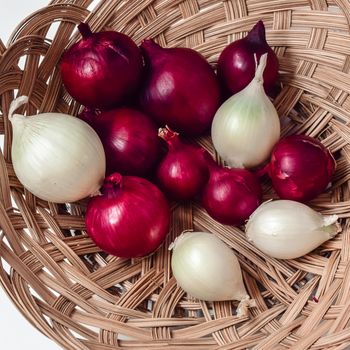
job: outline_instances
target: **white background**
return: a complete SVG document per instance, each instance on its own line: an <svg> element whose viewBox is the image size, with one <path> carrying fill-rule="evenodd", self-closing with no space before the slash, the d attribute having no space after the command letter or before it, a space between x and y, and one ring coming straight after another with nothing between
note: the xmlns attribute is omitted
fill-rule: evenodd
<svg viewBox="0 0 350 350"><path fill-rule="evenodd" d="M3 350L21 350L25 349L36 350L59 350L61 348L38 331L20 314L0 286L0 348ZM49 0L0 0L0 37L6 46L8 39L13 30L21 20L28 16L32 12L46 5Z"/></svg>

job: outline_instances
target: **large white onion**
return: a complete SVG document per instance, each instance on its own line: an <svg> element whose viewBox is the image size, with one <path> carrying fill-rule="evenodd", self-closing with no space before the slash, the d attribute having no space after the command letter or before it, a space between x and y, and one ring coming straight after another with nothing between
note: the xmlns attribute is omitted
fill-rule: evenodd
<svg viewBox="0 0 350 350"><path fill-rule="evenodd" d="M280 136L280 124L278 115L274 106L266 94L263 87L263 72L266 65L266 61L267 53L261 56L259 65L254 78L246 88L231 97L223 103L216 113L212 123L211 134L214 147L221 157L231 167L246 168L255 167L268 159L274 145L278 140Z"/></svg>
<svg viewBox="0 0 350 350"><path fill-rule="evenodd" d="M75 117L59 113L45 113L34 116L25 116L17 114L13 114L16 109L29 101L26 96L21 96L11 103L9 115L13 130L12 153L12 161L16 175L25 188L41 199L58 203L63 203L76 201L93 194L98 191L103 181L105 173L105 156L102 144L95 131L86 123Z"/></svg>

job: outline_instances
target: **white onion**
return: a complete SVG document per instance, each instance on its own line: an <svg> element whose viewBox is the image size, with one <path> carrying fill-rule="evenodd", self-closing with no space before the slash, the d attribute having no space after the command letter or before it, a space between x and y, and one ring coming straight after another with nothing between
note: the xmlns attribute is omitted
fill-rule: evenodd
<svg viewBox="0 0 350 350"><path fill-rule="evenodd" d="M261 56L259 65L256 71L255 77L247 87L224 102L215 114L212 125L211 134L214 147L224 161L231 167L248 168L256 166L268 159L274 145L278 140L280 136L280 124L278 115L274 106L265 93L263 86L263 79L262 75L266 65L267 53Z"/></svg>
<svg viewBox="0 0 350 350"><path fill-rule="evenodd" d="M186 232L179 236L169 248L173 250L171 265L174 276L179 286L193 297L203 300L210 301L237 300L241 301L237 311L238 315L246 312L247 307L254 305L254 301L250 300L243 282L240 266L238 260L233 251L223 242L213 234L204 232Z"/></svg>
<svg viewBox="0 0 350 350"><path fill-rule="evenodd" d="M307 254L326 241L334 237L341 229L336 215L323 216L306 205L301 203L289 200L277 200L264 203L256 209L250 217L246 227L246 234L249 241L266 254L272 257L282 259L293 259Z"/></svg>
<svg viewBox="0 0 350 350"><path fill-rule="evenodd" d="M12 161L16 175L25 188L41 199L58 203L73 202L98 192L105 176L105 156L102 144L96 133L88 124L77 118L62 113L45 113L34 116L25 116L17 114L13 114L16 109L29 101L26 96L21 96L11 103L9 115L13 130L12 153Z"/></svg>

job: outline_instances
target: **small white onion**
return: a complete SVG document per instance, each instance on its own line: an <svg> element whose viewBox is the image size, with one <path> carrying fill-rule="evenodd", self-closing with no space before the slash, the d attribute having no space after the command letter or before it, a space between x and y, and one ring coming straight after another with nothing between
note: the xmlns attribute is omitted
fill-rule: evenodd
<svg viewBox="0 0 350 350"><path fill-rule="evenodd" d="M76 201L93 194L97 193L103 181L105 173L105 156L102 144L97 134L88 124L77 118L62 113L45 113L34 116L25 116L17 114L13 114L16 109L29 101L26 96L21 96L11 103L9 115L13 130L12 153L12 161L16 175L25 188L41 199L58 203L64 203Z"/></svg>
<svg viewBox="0 0 350 350"><path fill-rule="evenodd" d="M256 166L268 159L273 147L280 137L280 124L278 115L274 106L266 94L263 87L263 79L262 75L266 65L267 53L261 56L259 65L254 78L246 88L231 97L223 103L216 113L212 125L211 134L214 147L221 157L230 167L247 168Z"/></svg>
<svg viewBox="0 0 350 350"><path fill-rule="evenodd" d="M233 251L223 242L213 234L204 232L186 232L179 236L172 244L169 248L173 250L171 265L174 276L179 286L193 297L203 300L210 301L236 300L241 301L237 311L238 314L245 314L247 307L254 305L254 301L250 300L244 285L241 270L238 260Z"/></svg>
<svg viewBox="0 0 350 350"><path fill-rule="evenodd" d="M341 229L336 215L323 216L306 205L301 203L289 200L277 200L264 203L257 208L250 217L246 227L246 233L248 240L252 242L256 247L269 256L280 259L293 259L307 254L326 241L334 237Z"/></svg>

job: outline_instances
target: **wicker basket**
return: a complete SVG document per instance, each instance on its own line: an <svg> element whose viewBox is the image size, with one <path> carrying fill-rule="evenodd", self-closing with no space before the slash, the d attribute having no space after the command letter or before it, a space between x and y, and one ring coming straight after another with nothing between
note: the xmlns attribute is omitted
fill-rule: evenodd
<svg viewBox="0 0 350 350"><path fill-rule="evenodd" d="M42 332L66 349L92 349L97 350L120 349L189 349L193 350L236 349L345 349L350 343L350 232L349 228L350 206L350 78L348 74L350 67L349 0L228 0L224 1L202 0L115 0L95 2L88 0L54 0L50 5L26 18L15 30L7 46L0 42L0 86L1 102L0 131L5 137L4 152L0 154L0 222L1 226L0 275L2 286L25 317ZM83 202L64 206L40 201L23 188L15 177L10 158L11 129L7 116L9 104L17 93L31 96L26 110L29 114L53 110L75 115L80 108L63 89L57 64L64 49L79 38L75 24L86 20L95 31L110 28L130 34L138 44L145 37L154 37L163 46L187 46L197 49L214 65L221 51L228 43L243 36L260 18L266 23L268 40L280 58L281 91L275 101L283 126L283 134L302 133L317 137L336 155L338 165L333 184L329 191L310 203L315 209L325 214L338 214L342 219L343 232L310 254L296 260L280 261L267 257L251 245L239 228L223 226L212 220L195 202L182 205L174 203L172 229L164 245L152 256L144 259L128 260L103 255L84 232ZM193 228L212 232L237 251L244 273L244 279L248 292L258 305L250 309L248 317L238 318L235 311L236 304L231 302L208 303L192 299L179 288L171 274L168 246L181 231ZM197 141L214 154L210 138L202 138ZM275 197L268 182L264 186L265 198Z"/></svg>

